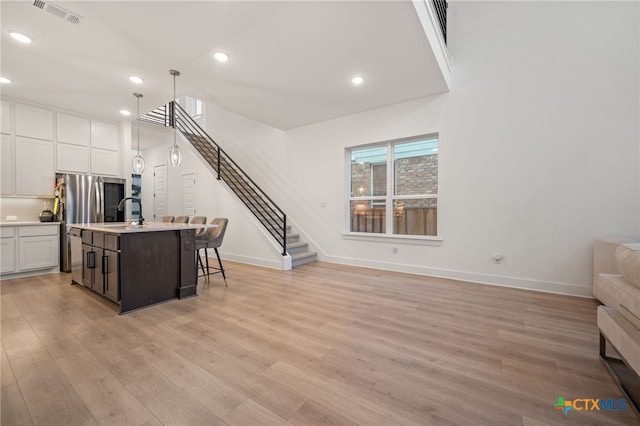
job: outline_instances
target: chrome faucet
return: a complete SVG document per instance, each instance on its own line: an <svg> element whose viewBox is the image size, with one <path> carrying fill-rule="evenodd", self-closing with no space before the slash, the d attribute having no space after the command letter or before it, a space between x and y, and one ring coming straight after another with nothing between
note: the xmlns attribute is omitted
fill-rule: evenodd
<svg viewBox="0 0 640 426"><path fill-rule="evenodd" d="M141 202L139 198L131 197L127 197L122 199L119 203L117 207L118 211L123 211L124 205L126 200L130 200L133 202L137 202L139 206L139 218L137 224L138 225L143 225L144 217L143 219L142 213L142 209Z"/></svg>

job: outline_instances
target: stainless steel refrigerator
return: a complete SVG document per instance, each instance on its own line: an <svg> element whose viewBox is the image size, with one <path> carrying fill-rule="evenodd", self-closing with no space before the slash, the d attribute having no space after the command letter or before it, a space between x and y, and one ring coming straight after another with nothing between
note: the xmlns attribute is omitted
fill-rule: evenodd
<svg viewBox="0 0 640 426"><path fill-rule="evenodd" d="M118 211L117 207L120 200L125 197L125 179L88 175L72 174L58 174L56 182L61 182L60 189L60 203L59 218L61 222L61 232L60 271L71 272L71 244L70 227L73 223L124 222L124 211Z"/></svg>

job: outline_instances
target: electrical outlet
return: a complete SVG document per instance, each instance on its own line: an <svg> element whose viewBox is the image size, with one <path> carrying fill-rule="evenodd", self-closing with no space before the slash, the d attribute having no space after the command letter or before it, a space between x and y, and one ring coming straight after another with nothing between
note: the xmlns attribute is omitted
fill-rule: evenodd
<svg viewBox="0 0 640 426"><path fill-rule="evenodd" d="M393 254L397 254L398 252L398 247L393 247L392 250Z"/></svg>

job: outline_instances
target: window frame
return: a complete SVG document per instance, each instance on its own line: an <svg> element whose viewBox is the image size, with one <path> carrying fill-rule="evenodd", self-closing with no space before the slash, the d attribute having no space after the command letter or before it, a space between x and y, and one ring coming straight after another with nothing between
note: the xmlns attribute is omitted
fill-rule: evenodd
<svg viewBox="0 0 640 426"><path fill-rule="evenodd" d="M374 195L377 191L376 192L375 178L376 178L375 174L375 170L376 166L385 165L387 168L389 163L385 162L383 163L370 163L371 176L370 177L370 186L372 195L370 196L371 202L371 206L376 206L385 205L384 200L381 204L379 199L374 197L385 197L386 200L386 195ZM385 192L388 192L388 187L387 178L385 178ZM385 171L386 174L386 168Z"/></svg>
<svg viewBox="0 0 640 426"><path fill-rule="evenodd" d="M343 236L352 239L365 239L378 238L386 240L409 241L407 240L432 241L437 244L442 241L440 225L440 220L436 220L436 235L395 234L393 227L395 203L399 200L422 199L436 199L437 210L441 209L438 202L440 194L440 133L430 133L421 135L368 144L349 147L345 148L345 162L346 166L345 183L345 224ZM394 146L412 142L417 142L426 139L437 139L438 143L437 193L431 194L397 195L397 172L394 157ZM352 196L352 151L386 146L386 157L387 187L385 196ZM352 201L369 201L372 205L385 204L385 233L351 231L352 217L351 205ZM370 193L374 193L372 184Z"/></svg>
<svg viewBox="0 0 640 426"><path fill-rule="evenodd" d="M198 119L202 117L203 111L203 105L202 100L188 96L186 97L187 107L187 111L191 118Z"/></svg>

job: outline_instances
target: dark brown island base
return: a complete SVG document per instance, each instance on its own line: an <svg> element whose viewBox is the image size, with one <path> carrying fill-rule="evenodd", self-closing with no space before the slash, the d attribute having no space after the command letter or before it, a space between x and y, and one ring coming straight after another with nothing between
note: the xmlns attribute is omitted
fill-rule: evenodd
<svg viewBox="0 0 640 426"><path fill-rule="evenodd" d="M195 249L195 230L212 225L198 225L148 222L143 225L133 225L125 223L99 223L71 225L72 284L80 284L105 297L118 305L122 314L169 300L196 296L197 275Z"/></svg>

